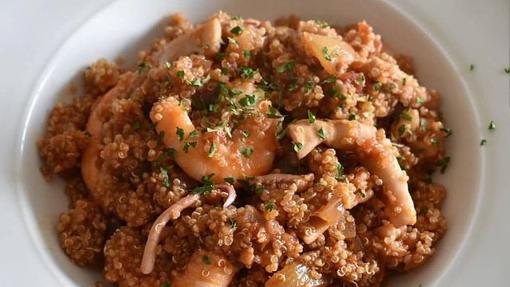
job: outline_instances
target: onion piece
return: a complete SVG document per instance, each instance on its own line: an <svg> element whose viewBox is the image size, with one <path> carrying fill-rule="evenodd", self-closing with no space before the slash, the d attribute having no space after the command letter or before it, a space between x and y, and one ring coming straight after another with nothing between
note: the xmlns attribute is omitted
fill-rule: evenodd
<svg viewBox="0 0 510 287"><path fill-rule="evenodd" d="M329 202L314 213L306 224L305 230L309 230L302 236L303 241L307 244L309 244L313 242L332 225L339 222L343 215L344 209L342 202L340 198L335 196Z"/></svg>
<svg viewBox="0 0 510 287"><path fill-rule="evenodd" d="M173 281L171 286L176 287L228 287L238 269L223 256L203 250L197 250L191 257L188 263L187 263L185 271L181 274L177 275Z"/></svg>
<svg viewBox="0 0 510 287"><path fill-rule="evenodd" d="M311 271L306 265L299 263L294 262L287 265L275 274L265 283L265 287L316 287L325 286L328 282L322 277L318 279L314 279L311 275Z"/></svg>
<svg viewBox="0 0 510 287"><path fill-rule="evenodd" d="M347 68L356 58L356 53L353 48L339 37L335 37L313 34L304 32L303 41L305 47L311 55L318 59L323 68L329 73L333 75L338 75L344 72Z"/></svg>

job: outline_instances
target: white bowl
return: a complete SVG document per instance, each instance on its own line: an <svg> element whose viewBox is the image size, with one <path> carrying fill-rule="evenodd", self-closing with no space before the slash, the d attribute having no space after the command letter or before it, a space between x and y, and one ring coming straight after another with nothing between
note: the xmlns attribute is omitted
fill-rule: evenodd
<svg viewBox="0 0 510 287"><path fill-rule="evenodd" d="M446 174L434 178L446 185L449 194L443 209L449 224L449 230L438 246L437 254L424 266L413 272L392 278L391 286L435 286L448 270L469 234L476 212L481 192L481 184L483 180L484 160L480 148L475 145L462 145L465 141L480 137L480 122L473 106L473 98L442 48L426 30L389 3L381 1L333 0L316 1L296 0L221 1L199 0L174 1L162 0L142 1L129 0L114 2L97 13L88 21L79 27L54 56L33 91L31 102L27 111L20 147L21 151L19 180L21 205L32 236L47 265L65 286L91 286L101 278L100 274L73 265L60 248L55 230L59 214L68 207L62 182L57 181L48 183L39 172L40 161L36 149L36 143L43 133L48 113L55 103L70 98L64 94L72 80L89 64L102 57L113 60L122 55L130 63L134 62L136 51L146 47L156 35L162 32L160 21L172 12L181 12L197 23L219 9L231 14L262 19L271 19L292 14L311 19L323 19L334 24L344 25L366 19L383 38L384 43L393 51L409 55L414 58L419 81L427 87L436 89L441 93L443 101L442 108L447 125L455 131L448 143L448 153L453 158ZM459 197L463 200L451 200Z"/></svg>

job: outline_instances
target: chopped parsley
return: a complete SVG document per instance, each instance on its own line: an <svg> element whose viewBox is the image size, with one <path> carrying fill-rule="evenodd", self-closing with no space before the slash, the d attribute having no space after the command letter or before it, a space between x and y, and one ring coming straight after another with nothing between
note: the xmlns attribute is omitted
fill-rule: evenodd
<svg viewBox="0 0 510 287"><path fill-rule="evenodd" d="M293 147L294 151L297 152L301 151L303 147L303 144L299 142L295 143L294 142Z"/></svg>
<svg viewBox="0 0 510 287"><path fill-rule="evenodd" d="M337 88L333 87L332 89L331 87L331 96L332 96L342 101L346 99L345 95L344 95L340 92L339 92Z"/></svg>
<svg viewBox="0 0 510 287"><path fill-rule="evenodd" d="M219 52L215 54L214 58L218 61L222 61L225 57L225 53L221 52Z"/></svg>
<svg viewBox="0 0 510 287"><path fill-rule="evenodd" d="M237 227L237 221L233 218L229 218L230 219L228 221L230 226L234 231Z"/></svg>
<svg viewBox="0 0 510 287"><path fill-rule="evenodd" d="M364 86L366 81L364 74L360 74L358 78L356 80L359 85Z"/></svg>
<svg viewBox="0 0 510 287"><path fill-rule="evenodd" d="M275 208L276 207L274 202L272 201L270 201L266 203L265 208L266 211L273 211Z"/></svg>
<svg viewBox="0 0 510 287"><path fill-rule="evenodd" d="M353 120L357 120L358 118L359 117L355 114L350 114L348 118L348 120L353 121Z"/></svg>
<svg viewBox="0 0 510 287"><path fill-rule="evenodd" d="M309 123L313 124L314 122L315 124L316 119L315 115L309 110L307 111L307 115Z"/></svg>
<svg viewBox="0 0 510 287"><path fill-rule="evenodd" d="M234 183L234 178L230 176L231 177L225 177L224 180L226 182L233 185Z"/></svg>
<svg viewBox="0 0 510 287"><path fill-rule="evenodd" d="M168 172L165 168L161 167L160 170L161 173L163 178L163 185L168 188L172 187L171 186L168 174Z"/></svg>
<svg viewBox="0 0 510 287"><path fill-rule="evenodd" d="M160 154L156 160L156 161L160 163L161 162L167 158L175 159L176 150L173 148L169 148Z"/></svg>
<svg viewBox="0 0 510 287"><path fill-rule="evenodd" d="M407 131L407 126L405 125L400 125L398 129L398 132L399 136L403 136Z"/></svg>
<svg viewBox="0 0 510 287"><path fill-rule="evenodd" d="M239 35L243 32L243 28L239 26L237 26L233 27L230 31L231 33L235 35Z"/></svg>
<svg viewBox="0 0 510 287"><path fill-rule="evenodd" d="M203 194L211 192L214 187L214 185L211 178L215 174L212 174L208 176L203 176L202 179L203 185L198 187L195 187L192 191L192 193L197 194Z"/></svg>
<svg viewBox="0 0 510 287"><path fill-rule="evenodd" d="M210 78L209 74L208 76L203 79L199 78L198 77L193 80L189 82L190 85L194 87L202 87Z"/></svg>
<svg viewBox="0 0 510 287"><path fill-rule="evenodd" d="M344 168L341 163L337 163L336 168L336 174L335 179L340 180L344 178Z"/></svg>
<svg viewBox="0 0 510 287"><path fill-rule="evenodd" d="M178 137L180 142L181 141L184 139L184 130L182 128L178 127L176 129L176 134Z"/></svg>
<svg viewBox="0 0 510 287"><path fill-rule="evenodd" d="M189 148L191 147L195 148L197 144L197 142L185 142L183 147L183 151L184 149L185 153L188 153L189 152Z"/></svg>
<svg viewBox="0 0 510 287"><path fill-rule="evenodd" d="M448 166L450 161L450 157L448 156L441 159L436 162L436 166L440 167L440 171L442 175L446 170Z"/></svg>
<svg viewBox="0 0 510 287"><path fill-rule="evenodd" d="M212 143L211 141L210 146L208 153L208 157L211 158L213 157L216 152L216 145L213 141Z"/></svg>
<svg viewBox="0 0 510 287"><path fill-rule="evenodd" d="M269 106L269 110L267 114L268 117L271 118L277 118L281 117L281 116L278 111L278 110L273 107L274 106Z"/></svg>
<svg viewBox="0 0 510 287"><path fill-rule="evenodd" d="M504 67L504 71L506 74L510 74L510 66L505 68Z"/></svg>
<svg viewBox="0 0 510 287"><path fill-rule="evenodd" d="M419 214L422 215L426 215L428 213L429 209L427 207L423 207L422 209L421 207Z"/></svg>
<svg viewBox="0 0 510 287"><path fill-rule="evenodd" d="M405 86L407 81L407 79L405 76L402 80L402 85Z"/></svg>
<svg viewBox="0 0 510 287"><path fill-rule="evenodd" d="M166 63L165 61L165 66L167 69L171 69L172 68L172 64L171 63L167 61Z"/></svg>
<svg viewBox="0 0 510 287"><path fill-rule="evenodd" d="M137 71L135 71L139 74L141 74L145 72L150 69L150 64L146 62L144 62L140 63L137 67Z"/></svg>
<svg viewBox="0 0 510 287"><path fill-rule="evenodd" d="M242 106L251 106L255 105L256 101L256 97L253 93L252 95L247 95L239 101Z"/></svg>
<svg viewBox="0 0 510 287"><path fill-rule="evenodd" d="M251 58L251 53L250 51L245 49L243 52L243 54L244 58L249 59Z"/></svg>
<svg viewBox="0 0 510 287"><path fill-rule="evenodd" d="M366 193L361 190L356 190L356 194L357 193L363 198L367 197L366 196Z"/></svg>
<svg viewBox="0 0 510 287"><path fill-rule="evenodd" d="M323 128L321 127L318 132L318 135L321 140L324 140L326 138L326 134Z"/></svg>
<svg viewBox="0 0 510 287"><path fill-rule="evenodd" d="M241 135L242 133L243 137L248 138L250 136L250 132L247 130L241 130Z"/></svg>
<svg viewBox="0 0 510 287"><path fill-rule="evenodd" d="M380 91L382 86L382 84L380 82L376 81L372 86L373 90L376 91Z"/></svg>
<svg viewBox="0 0 510 287"><path fill-rule="evenodd" d="M171 285L168 281L164 281L166 282L162 283L160 287L171 287Z"/></svg>
<svg viewBox="0 0 510 287"><path fill-rule="evenodd" d="M330 62L332 61L331 55L330 55L327 47L325 46L324 46L321 51L322 51L322 52L324 59L325 59Z"/></svg>
<svg viewBox="0 0 510 287"><path fill-rule="evenodd" d="M182 77L183 79L185 75L184 71L180 70L176 72L176 76L182 79Z"/></svg>
<svg viewBox="0 0 510 287"><path fill-rule="evenodd" d="M244 147L240 149L241 154L246 157L250 157L253 153L254 152L253 148L249 147Z"/></svg>
<svg viewBox="0 0 510 287"><path fill-rule="evenodd" d="M469 69L471 71L473 71L475 69L475 65L474 64L470 64Z"/></svg>
<svg viewBox="0 0 510 287"><path fill-rule="evenodd" d="M446 133L445 137L448 137L452 135L453 134L453 130L450 128L444 127L446 128L443 128L440 130Z"/></svg>
<svg viewBox="0 0 510 287"><path fill-rule="evenodd" d="M418 105L422 105L425 101L426 100L421 97L417 97L416 100L416 102Z"/></svg>
<svg viewBox="0 0 510 287"><path fill-rule="evenodd" d="M304 90L305 94L309 94L314 88L315 86L315 82L313 80L309 80L305 82L304 86Z"/></svg>
<svg viewBox="0 0 510 287"><path fill-rule="evenodd" d="M204 255L202 258L202 262L207 265L211 265L212 263L210 258L208 257L210 256Z"/></svg>
<svg viewBox="0 0 510 287"><path fill-rule="evenodd" d="M244 66L240 68L241 77L242 77L246 79L252 79L254 76L256 72L252 69L246 66Z"/></svg>
<svg viewBox="0 0 510 287"><path fill-rule="evenodd" d="M337 80L337 78L333 76L330 76L323 80L323 83L327 84L330 83L335 83Z"/></svg>
<svg viewBox="0 0 510 287"><path fill-rule="evenodd" d="M400 117L401 118L405 120L410 121L412 120L412 117L406 112L401 112Z"/></svg>
<svg viewBox="0 0 510 287"><path fill-rule="evenodd" d="M329 23L325 22L327 21L321 20L314 20L315 23L321 28L328 28L330 27Z"/></svg>
<svg viewBox="0 0 510 287"><path fill-rule="evenodd" d="M196 130L194 130L190 132L188 136L188 138L196 138L198 135L198 131Z"/></svg>
<svg viewBox="0 0 510 287"><path fill-rule="evenodd" d="M489 131L490 130L494 130L496 129L496 125L494 121L492 120L491 120L488 126Z"/></svg>
<svg viewBox="0 0 510 287"><path fill-rule="evenodd" d="M159 131L157 142L159 144L163 143L165 133L163 132L165 131L161 131L160 133Z"/></svg>
<svg viewBox="0 0 510 287"><path fill-rule="evenodd" d="M290 61L284 64L283 64L276 68L276 72L278 73L282 73L290 71L295 67L295 63L294 61Z"/></svg>
<svg viewBox="0 0 510 287"><path fill-rule="evenodd" d="M484 146L487 142L487 140L486 139L482 139L480 142L480 146Z"/></svg>

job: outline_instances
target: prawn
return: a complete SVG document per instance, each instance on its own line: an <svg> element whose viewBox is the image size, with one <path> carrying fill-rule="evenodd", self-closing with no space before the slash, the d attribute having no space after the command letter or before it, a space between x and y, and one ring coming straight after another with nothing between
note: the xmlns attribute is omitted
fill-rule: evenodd
<svg viewBox="0 0 510 287"><path fill-rule="evenodd" d="M386 213L391 221L395 226L412 225L416 223L416 213L412 199L409 193L407 183L408 177L399 165L390 141L379 133L375 127L355 121L341 120L316 120L313 124L306 120L300 120L293 123L288 126L288 133L293 141L299 148L297 154L299 159L303 158L317 146L322 143L334 148L346 150L355 150L360 154L361 160L368 169L383 180L384 191L386 198Z"/></svg>
<svg viewBox="0 0 510 287"><path fill-rule="evenodd" d="M198 181L202 181L204 176L210 176L213 182L220 183L226 178L241 179L251 176L264 175L271 170L277 147L276 129L279 120L272 118L249 117L241 122L230 138L223 134L197 131L186 110L175 97L171 96L155 104L151 111L150 117L155 124L157 132L163 135L163 141L166 146L176 151L174 160L186 174ZM258 101L258 109L262 112L267 112L269 105L268 100ZM251 84L247 84L243 89L245 95L257 94ZM259 94L256 98L263 98Z"/></svg>
<svg viewBox="0 0 510 287"><path fill-rule="evenodd" d="M100 176L99 154L100 150L102 126L104 121L104 114L114 100L124 94L129 90L136 78L135 74L131 72L125 72L120 78L116 86L109 90L96 104L90 115L86 125L86 130L90 135L90 141L82 156L81 167L81 174L86 185L93 195L96 193L96 189Z"/></svg>
<svg viewBox="0 0 510 287"><path fill-rule="evenodd" d="M120 77L119 82L100 99L95 106L90 115L86 126L86 130L90 135L90 143L85 150L82 156L81 167L82 176L88 189L94 194L100 177L99 158L102 125L104 120L102 115L115 99L122 95L130 88L137 77L133 72L126 72ZM221 26L219 21L216 16L204 23L191 32L180 36L166 45L164 49L152 55L158 62L162 63L174 60L181 56L201 52L207 55L213 55L220 49L221 35Z"/></svg>

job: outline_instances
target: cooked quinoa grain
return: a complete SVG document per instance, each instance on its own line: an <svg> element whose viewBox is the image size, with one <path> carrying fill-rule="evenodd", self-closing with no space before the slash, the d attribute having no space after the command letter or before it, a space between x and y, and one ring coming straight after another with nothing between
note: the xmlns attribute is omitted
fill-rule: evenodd
<svg viewBox="0 0 510 287"><path fill-rule="evenodd" d="M69 210L61 214L57 228L60 246L76 265L100 267L107 282L117 286L270 286L381 286L388 276L420 267L435 253L437 242L446 234L447 222L440 209L448 191L433 179L434 170L444 172L450 159L446 154L445 139L453 134L441 119L439 92L420 85L410 56L392 55L384 49L382 39L365 20L346 28L336 28L321 20L304 21L292 16L274 22L240 18L219 12L201 24L194 25L180 14L170 17L163 36L139 54L137 67L126 70L102 58L84 70L84 93L69 103L58 103L50 113L45 136L37 143L42 161L41 171L48 178L58 176L66 181Z"/></svg>

